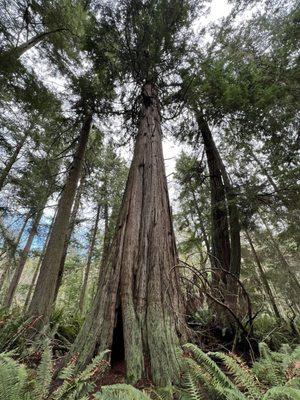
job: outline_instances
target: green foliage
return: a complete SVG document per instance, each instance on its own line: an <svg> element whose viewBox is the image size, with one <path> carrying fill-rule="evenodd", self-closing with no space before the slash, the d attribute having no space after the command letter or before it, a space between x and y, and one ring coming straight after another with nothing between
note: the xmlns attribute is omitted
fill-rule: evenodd
<svg viewBox="0 0 300 400"><path fill-rule="evenodd" d="M0 353L0 400L25 400L26 396L28 380L28 372L25 366L19 363L12 358L13 353Z"/></svg>
<svg viewBox="0 0 300 400"><path fill-rule="evenodd" d="M50 342L47 338L44 345L42 356L39 366L38 366L36 375L34 381L34 388L33 393L35 400L42 400L46 399L49 393L50 386L52 379L52 371L53 367L52 358L52 349L50 345Z"/></svg>
<svg viewBox="0 0 300 400"><path fill-rule="evenodd" d="M103 352L93 359L83 372L77 374L74 360L61 371L60 378L63 382L59 388L52 392L51 387L53 369L52 356L52 350L48 340L44 345L41 361L35 373L24 365L12 359L13 353L0 353L0 400L63 400L88 399L87 394L93 392L95 384L92 382L95 377L101 377L107 368L108 364L104 359L107 351Z"/></svg>
<svg viewBox="0 0 300 400"><path fill-rule="evenodd" d="M299 400L300 398L300 391L296 389L284 386L282 387L275 387L270 389L266 392L262 398L262 400Z"/></svg>
<svg viewBox="0 0 300 400"><path fill-rule="evenodd" d="M261 356L259 360L253 364L253 372L261 382L267 386L281 386L285 384L288 374L292 374L293 367L296 361L300 362L300 346L298 346L293 350L287 345L282 345L278 352L272 352L265 343L260 343L259 347ZM293 382L289 382L290 385ZM300 390L300 384L299 387Z"/></svg>
<svg viewBox="0 0 300 400"><path fill-rule="evenodd" d="M79 314L71 312L66 312L66 310L62 308L55 308L51 316L51 325L56 326L56 334L61 341L68 344L73 343L81 327L83 322L83 318Z"/></svg>
<svg viewBox="0 0 300 400"><path fill-rule="evenodd" d="M100 400L150 400L150 397L141 391L137 389L130 385L124 384L114 384L116 385L104 386L101 391L95 394L95 399Z"/></svg>
<svg viewBox="0 0 300 400"><path fill-rule="evenodd" d="M4 309L2 312L0 330L0 352L6 352L13 349L20 348L24 347L24 339L23 335L32 321L33 320L28 320L24 321L24 318L17 313L8 314Z"/></svg>
<svg viewBox="0 0 300 400"><path fill-rule="evenodd" d="M300 385L297 379L297 369L296 362L299 358L299 347L293 350L284 344L279 352L271 352L265 344L261 344L261 359L255 363L252 371L235 355L216 352L206 354L199 348L192 344L186 344L183 349L188 353L180 358L182 374L181 387L172 387L149 389L141 391L128 384L118 384L102 387L100 391L94 394L94 398L100 400L171 400L175 397L181 400L271 400L275 399L290 400L300 400ZM83 372L78 373L76 369L76 357L61 371L59 377L63 382L55 391L51 391L52 371L52 351L48 339L44 343L41 361L35 373L13 359L14 353L0 353L0 400L77 400L88 399L90 394L95 390L95 378L99 379L107 369L108 363L105 359L108 351L103 352L93 359ZM271 372L267 379L263 376L268 374L267 367ZM215 360L222 361L218 365Z"/></svg>
<svg viewBox="0 0 300 400"><path fill-rule="evenodd" d="M258 361L252 371L237 357L232 354L227 355L219 352L210 353L206 354L196 346L192 344L188 344L183 347L192 355L192 359L184 357L182 361L183 379L184 393L181 392L181 398L185 400L200 400L208 398L212 398L220 400L255 400L279 398L281 393L283 399L299 399L300 391L298 388L293 386L293 379L288 379L287 372L291 365L299 356L299 348L295 349L293 352L285 345L280 353L271 352L265 345L261 345L262 359ZM269 386L274 386L268 390L264 389L260 381L260 373L267 373L265 360L268 360L268 367L271 371L270 375ZM222 363L220 367L213 359L220 360ZM286 368L279 369L277 365L278 363ZM225 369L226 373L222 370Z"/></svg>
<svg viewBox="0 0 300 400"><path fill-rule="evenodd" d="M223 364L233 378L234 382L237 387L241 387L245 388L246 393L249 399L255 399L259 398L261 392L258 387L258 383L250 370L239 358L234 355L228 355L223 353L217 352L212 353L208 353L212 357L221 360Z"/></svg>

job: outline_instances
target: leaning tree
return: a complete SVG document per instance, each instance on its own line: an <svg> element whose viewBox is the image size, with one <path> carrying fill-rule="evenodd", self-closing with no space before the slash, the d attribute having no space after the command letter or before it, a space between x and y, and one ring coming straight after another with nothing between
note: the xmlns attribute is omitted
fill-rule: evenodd
<svg viewBox="0 0 300 400"><path fill-rule="evenodd" d="M161 107L158 95L160 90L164 95L168 94L167 89L176 79L176 67L182 62L192 10L191 3L186 1L126 1L120 1L114 12L105 16L107 23L114 27L120 44L120 58L125 68L125 77L133 78L135 83L132 115L137 127L134 154L113 241L106 262L102 266L97 292L91 309L69 355L78 354L78 368L83 368L98 350L112 349L112 362L125 359L127 381L135 382L148 374L156 385L166 385L178 379L179 368L176 355L176 347L187 338L183 297L180 288L180 279L176 268L178 261L172 222L162 148Z"/></svg>

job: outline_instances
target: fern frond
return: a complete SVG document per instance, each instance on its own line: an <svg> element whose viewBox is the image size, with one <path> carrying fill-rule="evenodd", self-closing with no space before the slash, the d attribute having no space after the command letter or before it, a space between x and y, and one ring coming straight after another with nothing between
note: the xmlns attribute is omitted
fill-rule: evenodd
<svg viewBox="0 0 300 400"><path fill-rule="evenodd" d="M105 350L95 357L94 358L90 364L85 368L85 370L78 375L78 381L86 381L93 377L95 374L100 375L106 370L108 366L108 362L103 362L105 357L110 351L111 350Z"/></svg>
<svg viewBox="0 0 300 400"><path fill-rule="evenodd" d="M33 393L36 400L44 400L48 395L50 386L52 379L53 366L52 359L52 350L50 345L50 341L47 339L45 342L43 351L41 361L37 369L37 373L35 379L34 385L34 389Z"/></svg>
<svg viewBox="0 0 300 400"><path fill-rule="evenodd" d="M252 371L259 381L269 386L279 386L284 385L285 381L284 374L280 365L272 360L270 356L267 358L263 358L255 362L252 367Z"/></svg>
<svg viewBox="0 0 300 400"><path fill-rule="evenodd" d="M195 359L201 366L205 371L211 375L212 379L215 383L219 383L222 387L227 388L234 390L237 390L235 386L225 374L221 370L213 360L200 349L196 346L192 344L187 344L183 346L183 347L192 353Z"/></svg>
<svg viewBox="0 0 300 400"><path fill-rule="evenodd" d="M171 386L167 387L157 388L155 390L151 390L150 395L153 400L173 400L174 388Z"/></svg>
<svg viewBox="0 0 300 400"><path fill-rule="evenodd" d="M222 362L226 368L233 376L234 381L237 386L240 385L244 388L247 393L248 398L251 400L256 400L261 398L261 392L258 387L252 372L241 363L240 364L235 360L233 356L218 352L208 354L217 358L222 361Z"/></svg>
<svg viewBox="0 0 300 400"><path fill-rule="evenodd" d="M260 342L259 345L259 349L260 357L263 358L269 358L270 356L271 351L270 350L268 346L265 342Z"/></svg>
<svg viewBox="0 0 300 400"><path fill-rule="evenodd" d="M225 388L220 388L219 393L220 396L222 396L221 398L225 397L226 400L247 400L247 398L239 391L234 391L230 389Z"/></svg>
<svg viewBox="0 0 300 400"><path fill-rule="evenodd" d="M104 361L105 356L109 351L107 350L102 352L92 360L92 362L80 373L76 376L76 366L74 362L70 362L61 372L59 376L63 380L63 384L55 391L51 397L51 399L56 400L71 400L79 398L82 399L88 393L92 392L94 388L94 382L93 384L92 379L95 375L99 376L103 374L108 366L108 362Z"/></svg>
<svg viewBox="0 0 300 400"><path fill-rule="evenodd" d="M187 392L188 392L190 400L203 400L203 398L199 389L197 380L195 380L194 376L189 372L188 371L185 375L185 387Z"/></svg>
<svg viewBox="0 0 300 400"><path fill-rule="evenodd" d="M108 386L103 386L100 392L98 392L94 395L94 399L101 400L150 400L150 397L146 395L146 394L130 385L124 384L115 384Z"/></svg>
<svg viewBox="0 0 300 400"><path fill-rule="evenodd" d="M285 386L280 386L282 387L275 387L270 389L266 392L262 398L262 400L300 400L300 390Z"/></svg>
<svg viewBox="0 0 300 400"><path fill-rule="evenodd" d="M10 356L13 353L2 353L0 356L0 400L19 400L25 397L27 386L28 376L27 371L25 366L12 359Z"/></svg>

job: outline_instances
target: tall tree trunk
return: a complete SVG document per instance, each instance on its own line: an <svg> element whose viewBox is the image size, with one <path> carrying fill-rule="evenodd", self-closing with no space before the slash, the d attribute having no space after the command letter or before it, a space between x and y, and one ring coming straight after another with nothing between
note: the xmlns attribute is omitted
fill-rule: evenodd
<svg viewBox="0 0 300 400"><path fill-rule="evenodd" d="M61 258L58 276L55 291L54 299L54 303L56 302L59 290L60 287L62 282L64 270L65 262L67 256L68 248L70 243L71 237L75 227L77 214L78 214L78 209L79 209L82 192L83 186L84 178L83 176L78 187L75 198L70 219L70 224L69 222L68 230L64 244L63 253Z"/></svg>
<svg viewBox="0 0 300 400"><path fill-rule="evenodd" d="M29 135L29 132L26 132L23 137L18 144L17 144L13 153L7 162L0 176L0 190L2 189L5 184L5 182L12 167L16 161L19 154L26 140Z"/></svg>
<svg viewBox="0 0 300 400"><path fill-rule="evenodd" d="M273 293L269 284L262 266L258 255L256 251L252 240L248 231L246 229L245 231L246 237L248 241L251 248L252 253L258 268L259 274L266 292L268 296L274 312L275 316L278 320L282 320L282 317L277 306Z"/></svg>
<svg viewBox="0 0 300 400"><path fill-rule="evenodd" d="M93 253L97 234L99 221L100 217L101 205L99 204L97 208L97 212L94 226L93 228L92 235L89 247L88 254L87 263L85 268L84 277L81 289L79 300L79 310L81 314L83 311L86 292L90 270Z"/></svg>
<svg viewBox="0 0 300 400"><path fill-rule="evenodd" d="M10 308L19 282L26 262L28 257L29 252L31 248L33 240L36 234L39 223L43 213L44 205L37 211L32 223L26 243L21 253L19 261L17 266L14 272L13 277L11 281L3 303L4 307Z"/></svg>
<svg viewBox="0 0 300 400"><path fill-rule="evenodd" d="M50 236L57 213L55 213L48 231L41 255L40 255L38 263L33 275L28 292L26 298L23 309L24 312L26 312L29 304L34 287L36 283L37 278L43 258L45 254L46 250L50 237Z"/></svg>
<svg viewBox="0 0 300 400"><path fill-rule="evenodd" d="M104 229L103 238L102 251L99 271L98 280L93 282L92 293L92 298L93 300L97 288L101 283L103 272L105 265L107 261L112 241L111 232L117 223L115 220L116 207L114 206L110 216L109 215L108 204L106 201L103 206Z"/></svg>
<svg viewBox="0 0 300 400"><path fill-rule="evenodd" d="M31 302L28 309L28 317L35 317L39 316L43 317L39 321L39 327L35 326L36 329L42 328L43 325L48 322L54 301L55 293L60 267L61 258L63 253L64 246L69 224L71 211L75 195L83 164L85 151L87 144L92 122L92 113L85 116L73 162L58 204L57 214L52 229L47 247Z"/></svg>
<svg viewBox="0 0 300 400"><path fill-rule="evenodd" d="M228 217L230 244L229 270L230 274L227 278L227 299L231 307L236 308L238 288L238 280L240 276L241 260L240 224L239 215L235 194L224 164L207 123L202 116L198 114L197 116L197 120L202 133L205 147L208 147L214 156L217 167L222 177L225 193Z"/></svg>
<svg viewBox="0 0 300 400"><path fill-rule="evenodd" d="M78 366L81 370L91 359L97 350L112 349L112 359L122 352L122 343L124 347L127 380L134 383L146 375L146 366L150 365L152 381L157 385L164 386L178 380L179 367L176 355L176 348L181 340L186 341L186 330L183 301L180 291L179 278L176 266L178 261L171 216L162 150L162 138L159 107L156 89L152 84L146 84L142 90L142 104L134 153L114 239L101 275L98 288L91 311L87 317L70 354L78 354Z"/></svg>
<svg viewBox="0 0 300 400"><path fill-rule="evenodd" d="M219 162L216 155L211 133L207 123L202 117L197 114L197 121L202 136L207 159L208 166L210 177L211 207L211 234L213 263L212 267L214 270L212 285L217 292L218 297L223 297L224 292L227 282L228 275L227 277L226 271L229 271L230 265L230 251L229 228L227 215L226 196L225 190L222 179L222 175L219 166Z"/></svg>

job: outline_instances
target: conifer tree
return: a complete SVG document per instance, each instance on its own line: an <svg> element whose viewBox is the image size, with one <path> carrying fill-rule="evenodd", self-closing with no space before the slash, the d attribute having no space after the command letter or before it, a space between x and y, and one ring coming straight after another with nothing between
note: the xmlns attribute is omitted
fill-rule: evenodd
<svg viewBox="0 0 300 400"><path fill-rule="evenodd" d="M167 189L162 150L161 109L159 94L167 84L167 77L175 71L175 66L180 62L185 46L185 37L190 19L191 6L189 2L175 1L120 1L111 23L118 28L120 45L120 58L124 60L125 74L129 72L133 78L139 94L135 101L137 112L134 116L137 124L137 131L134 154L113 241L99 281L98 289L90 312L74 344L73 352L79 353L78 363L80 368L87 364L94 354L96 349L112 348L112 357L120 357L123 351L114 344L119 336L124 346L127 379L134 383L146 375L146 359L150 360L152 380L157 384L166 385L177 380L179 375L176 348L180 342L186 340L186 328L184 314L184 305L177 268L178 261Z"/></svg>

